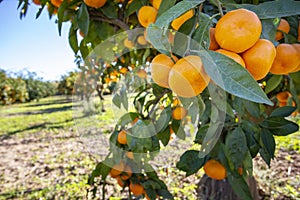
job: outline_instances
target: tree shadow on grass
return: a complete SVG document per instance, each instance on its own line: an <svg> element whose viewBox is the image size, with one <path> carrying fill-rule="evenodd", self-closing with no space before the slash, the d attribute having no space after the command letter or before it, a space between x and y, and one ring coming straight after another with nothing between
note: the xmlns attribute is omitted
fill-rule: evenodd
<svg viewBox="0 0 300 200"><path fill-rule="evenodd" d="M27 105L23 107L33 107L46 106L58 104L62 104L71 103L72 101L72 99L66 98L62 99L52 100L50 100L46 102L36 102L33 104Z"/></svg>

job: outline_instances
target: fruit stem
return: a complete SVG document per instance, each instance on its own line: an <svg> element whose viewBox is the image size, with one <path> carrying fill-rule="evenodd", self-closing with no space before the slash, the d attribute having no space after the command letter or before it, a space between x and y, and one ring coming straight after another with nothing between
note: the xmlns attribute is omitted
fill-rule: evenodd
<svg viewBox="0 0 300 200"><path fill-rule="evenodd" d="M219 0L215 1L217 2L217 5L219 12L222 18L224 15L221 3Z"/></svg>

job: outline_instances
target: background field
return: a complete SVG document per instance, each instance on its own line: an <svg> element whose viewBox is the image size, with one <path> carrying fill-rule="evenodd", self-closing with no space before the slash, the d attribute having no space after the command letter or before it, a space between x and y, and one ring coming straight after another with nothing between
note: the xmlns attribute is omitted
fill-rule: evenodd
<svg viewBox="0 0 300 200"><path fill-rule="evenodd" d="M72 108L81 108L78 104L73 105L72 99L62 96L57 96L42 99L38 102L23 103L0 107L0 199L86 199L87 177L97 162L98 158L92 150L91 146L86 143L86 135L109 134L113 128L113 122L118 119L113 112L110 96L105 96L106 113L97 112L92 122L84 113ZM259 184L261 196L265 199L300 199L300 131L287 137L276 137L277 156L269 170L259 157L254 162L254 175ZM188 177L173 167L168 167L164 157L158 157L154 164L157 168L161 177L165 180L171 192L175 195L176 199L196 199L196 192L197 184L203 174L202 169L195 175ZM122 199L121 189L114 180L109 178L107 194L115 199ZM95 146L94 151L102 151L100 147ZM175 159L168 158L174 167ZM98 154L105 154L105 149ZM89 130L89 126L94 128ZM77 126L80 121L81 125Z"/></svg>

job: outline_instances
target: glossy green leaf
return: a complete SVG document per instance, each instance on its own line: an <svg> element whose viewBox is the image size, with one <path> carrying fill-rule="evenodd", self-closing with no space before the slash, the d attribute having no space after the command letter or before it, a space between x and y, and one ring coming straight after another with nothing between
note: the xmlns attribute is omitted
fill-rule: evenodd
<svg viewBox="0 0 300 200"><path fill-rule="evenodd" d="M87 8L87 6L83 3L82 3L78 11L77 18L77 22L80 29L82 31L84 35L88 35L89 23L90 23L89 14Z"/></svg>
<svg viewBox="0 0 300 200"><path fill-rule="evenodd" d="M211 18L207 15L201 12L199 15L199 24L201 24L201 26L198 26L198 27L193 34L192 38L196 41L204 48L208 50L210 45L210 28L212 24L212 22Z"/></svg>
<svg viewBox="0 0 300 200"><path fill-rule="evenodd" d="M75 30L73 24L70 28L69 33L69 43L71 47L75 54L77 54L77 53L79 49L78 45L77 32L76 34L77 30Z"/></svg>
<svg viewBox="0 0 300 200"><path fill-rule="evenodd" d="M176 0L163 0L163 2L162 0L158 10L157 17L157 18L166 11L173 6L174 6L174 5L176 2Z"/></svg>
<svg viewBox="0 0 300 200"><path fill-rule="evenodd" d="M300 13L300 3L299 1L289 0L279 0L275 1L270 1L262 3L258 5L242 4L224 4L225 7L230 10L240 8L244 8L252 11L256 13L260 19L267 19L279 17L283 17L295 15L299 15Z"/></svg>
<svg viewBox="0 0 300 200"><path fill-rule="evenodd" d="M230 173L229 172L227 178L235 193L240 199L247 200L252 200L251 191L250 193L249 187L247 183L243 178L242 176L235 176Z"/></svg>
<svg viewBox="0 0 300 200"><path fill-rule="evenodd" d="M260 103L264 103L270 105L274 105L268 98L256 81L253 78L246 69L242 67L237 63L225 56L216 52L200 50L198 54L201 58L206 71L213 81L222 88L226 91L236 96L255 102Z"/></svg>
<svg viewBox="0 0 300 200"><path fill-rule="evenodd" d="M134 13L141 8L141 7L145 5L145 1L141 0L133 0L132 3L129 4L128 7L125 12L127 17L128 17Z"/></svg>
<svg viewBox="0 0 300 200"><path fill-rule="evenodd" d="M189 10L195 7L201 3L205 1L203 0L184 0L174 5L176 6L171 7L157 18L155 24L160 27L165 27L167 28L172 21L180 16Z"/></svg>
<svg viewBox="0 0 300 200"><path fill-rule="evenodd" d="M296 109L296 107L290 106L286 106L282 107L279 107L274 110L270 115L270 117L287 117L291 115Z"/></svg>
<svg viewBox="0 0 300 200"><path fill-rule="evenodd" d="M114 93L112 100L113 104L119 108L120 110L121 106L122 98L121 97L117 92L115 95Z"/></svg>
<svg viewBox="0 0 300 200"><path fill-rule="evenodd" d="M293 133L299 130L299 125L291 121L287 120L283 117L270 117L266 119L261 123L261 126L268 130L274 135L281 136L285 136Z"/></svg>
<svg viewBox="0 0 300 200"><path fill-rule="evenodd" d="M179 161L176 165L177 168L185 172L186 172L186 176L189 176L195 173L204 165L205 159L206 158L199 158L199 151L193 150L188 150L181 156Z"/></svg>
<svg viewBox="0 0 300 200"><path fill-rule="evenodd" d="M267 129L263 128L261 134L261 142L260 142L263 149L267 152L271 159L275 158L274 157L275 150L275 146L276 146L274 137L271 132Z"/></svg>
<svg viewBox="0 0 300 200"><path fill-rule="evenodd" d="M169 123L169 122L171 119L172 111L171 106L169 106L165 108L161 113L158 119L156 120L155 125L156 131L159 132L163 130L167 127L168 127Z"/></svg>
<svg viewBox="0 0 300 200"><path fill-rule="evenodd" d="M166 31L159 27L153 24L150 24L146 30L147 32L147 38L153 46L156 49L163 54L165 54L169 56L171 56L171 45L168 39L168 35Z"/></svg>
<svg viewBox="0 0 300 200"><path fill-rule="evenodd" d="M170 136L171 134L170 129L171 128L167 127L165 129L157 133L157 136L160 141L161 141L164 146L168 145L168 144L170 140Z"/></svg>
<svg viewBox="0 0 300 200"><path fill-rule="evenodd" d="M236 169L240 166L242 165L243 161L245 158L246 154L248 151L246 138L242 128L237 128L232 131L228 132L228 135L226 136L225 145L225 154L229 163L229 165L232 171Z"/></svg>
<svg viewBox="0 0 300 200"><path fill-rule="evenodd" d="M265 91L267 94L277 88L281 82L283 77L282 75L271 75L273 76L269 79L268 80L266 84Z"/></svg>

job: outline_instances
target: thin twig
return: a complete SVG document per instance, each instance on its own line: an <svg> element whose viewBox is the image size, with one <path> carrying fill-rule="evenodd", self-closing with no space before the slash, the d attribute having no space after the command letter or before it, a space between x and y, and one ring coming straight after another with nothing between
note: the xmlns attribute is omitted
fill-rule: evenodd
<svg viewBox="0 0 300 200"><path fill-rule="evenodd" d="M217 4L219 12L222 18L224 15L221 2L218 0L217 0Z"/></svg>

